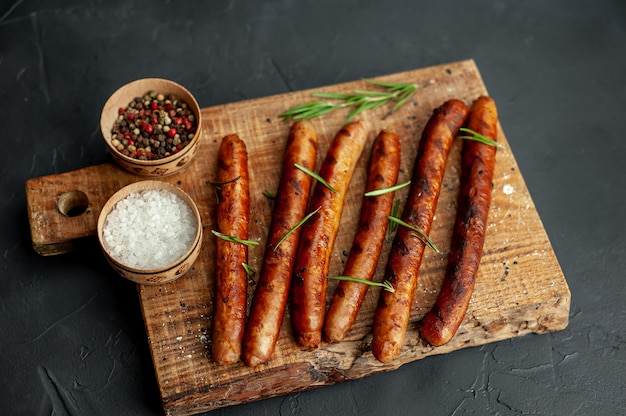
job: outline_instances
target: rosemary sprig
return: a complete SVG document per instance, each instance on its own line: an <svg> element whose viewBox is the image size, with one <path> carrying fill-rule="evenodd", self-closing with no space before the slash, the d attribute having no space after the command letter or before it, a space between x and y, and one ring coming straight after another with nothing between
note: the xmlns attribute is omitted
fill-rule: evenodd
<svg viewBox="0 0 626 416"><path fill-rule="evenodd" d="M276 251L276 250L281 243L291 234L300 227L310 218L318 212L321 208L321 206L311 212L307 215L294 226L283 235L279 241L276 244L273 250Z"/></svg>
<svg viewBox="0 0 626 416"><path fill-rule="evenodd" d="M432 240L420 229L407 223L396 217L388 216L387 218L391 221L397 223L398 225L406 227L413 231L412 235L416 236L426 244L430 248L437 253L440 253L440 250L436 246Z"/></svg>
<svg viewBox="0 0 626 416"><path fill-rule="evenodd" d="M230 235L224 234L215 230L211 230L213 234L217 237L229 242L238 243L243 244L250 247L252 246L256 246L260 243L259 242L250 240L246 240L235 237Z"/></svg>
<svg viewBox="0 0 626 416"><path fill-rule="evenodd" d="M371 191L365 193L364 196L369 197L378 196L383 195L387 193L393 192L409 185L411 181L408 181L401 184L397 184L397 185L385 188L375 190Z"/></svg>
<svg viewBox="0 0 626 416"><path fill-rule="evenodd" d="M279 117L286 121L292 120L309 119L315 118L341 108L354 107L347 117L346 123L352 121L356 115L364 111L371 110L379 107L390 102L396 102L390 113L392 113L405 103L413 94L420 85L413 83L394 83L371 80L365 80L369 83L380 87L384 87L385 91L374 91L357 89L350 93L345 94L335 93L313 93L312 96L318 98L324 98L340 102L318 101L314 101L296 106L280 114Z"/></svg>
<svg viewBox="0 0 626 416"><path fill-rule="evenodd" d="M468 133L468 135L457 136L457 138L477 141L487 145L493 146L499 148L504 148L506 147L497 142L485 136L470 129L466 128L460 128L461 132Z"/></svg>
<svg viewBox="0 0 626 416"><path fill-rule="evenodd" d="M390 292L395 292L395 290L391 283L387 279L382 282L377 282L369 280L348 276L326 276L326 278L331 279L341 280L355 282L365 284L371 286L381 287Z"/></svg>
<svg viewBox="0 0 626 416"><path fill-rule="evenodd" d="M296 163L294 163L294 166L315 179L334 193L337 194L338 192L325 180L319 175L318 174L303 166Z"/></svg>

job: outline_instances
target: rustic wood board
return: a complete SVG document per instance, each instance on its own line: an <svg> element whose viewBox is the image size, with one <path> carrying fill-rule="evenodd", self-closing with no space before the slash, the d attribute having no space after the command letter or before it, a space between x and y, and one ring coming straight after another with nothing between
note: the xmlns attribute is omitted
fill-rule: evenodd
<svg viewBox="0 0 626 416"><path fill-rule="evenodd" d="M262 194L264 190L276 191L280 165L289 125L277 118L278 114L294 105L308 101L312 91L341 92L366 87L362 80L339 85L216 106L202 110L205 126L199 153L184 171L162 179L177 184L194 198L199 207L205 232L202 251L192 270L184 277L172 283L155 286L139 286L138 291L165 413L169 415L187 415L304 390L392 370L403 364L432 355L533 333L544 333L565 328L568 323L570 291L510 148L498 150L491 209L484 253L474 294L465 320L456 337L447 346L432 348L419 338L419 321L435 301L445 268L459 188L460 142L455 143L451 153L431 235L442 251L440 255L428 250L422 265L405 346L400 356L391 364L383 365L372 357L370 329L379 289L371 288L355 325L344 342L332 345L323 344L317 351L299 351L293 340L287 315L273 359L265 365L252 369L240 364L224 366L215 364L210 358L210 343L215 246L211 231L215 226L215 195L208 182L214 178L217 145L224 134L237 133L248 145L251 184L251 237L262 244L250 251L249 265L256 270L260 269L266 235L272 214L272 204ZM435 108L451 97L468 102L487 92L475 63L468 60L385 76L377 79L395 82L416 82L425 86L399 111L385 118L385 107L364 116L370 127L369 143L353 177L332 259L331 274L340 274L356 227L364 185L370 145L376 133L383 127L394 129L400 135L403 155L399 183L409 179L421 131ZM70 250L75 239L95 235L97 217L106 199L124 185L141 180L112 164L103 164L71 172L32 179L25 183L33 246L42 255L58 254ZM313 121L320 136L319 167L330 142L344 121L347 112L338 112ZM60 215L57 206L58 198L77 190L83 192L90 202L85 213L71 217ZM380 281L390 245L386 242L376 278ZM499 126L499 142L508 145L503 132ZM402 202L407 197L405 188L396 195ZM329 300L336 283L329 282ZM254 285L252 281L248 293L253 294Z"/></svg>

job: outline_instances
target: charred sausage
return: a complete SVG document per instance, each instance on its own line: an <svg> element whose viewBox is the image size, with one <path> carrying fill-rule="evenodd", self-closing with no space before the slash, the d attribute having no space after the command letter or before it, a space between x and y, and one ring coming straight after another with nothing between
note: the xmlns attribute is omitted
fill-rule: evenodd
<svg viewBox="0 0 626 416"><path fill-rule="evenodd" d="M291 279L301 228L298 228L281 242L280 240L306 215L307 205L313 178L296 167L295 163L314 171L318 144L318 138L312 122L305 120L295 122L290 130L283 160L282 172L275 200L275 206L266 246L262 268L254 295L244 337L243 362L249 366L256 366L269 360L274 350L279 334L289 294Z"/></svg>
<svg viewBox="0 0 626 416"><path fill-rule="evenodd" d="M375 272L385 237L387 226L393 203L394 193L390 192L379 196L371 197L364 197L361 208L359 224L342 275L371 280ZM368 289L367 285L361 283L346 281L340 281L336 288L329 308L326 315L324 326L324 339L328 342L338 342L344 339L346 333L355 321ZM377 137L372 148L366 186L366 192L390 187L396 184L400 165L400 145L398 136L393 132L383 130Z"/></svg>
<svg viewBox="0 0 626 416"><path fill-rule="evenodd" d="M467 139L463 144L460 193L458 199L457 210L446 272L439 295L434 306L424 319L421 331L422 338L435 347L448 342L456 333L466 313L473 291L482 254L489 210L496 151L496 147ZM497 128L498 116L494 100L483 95L473 102L468 121L468 128L492 140L497 140Z"/></svg>
<svg viewBox="0 0 626 416"><path fill-rule="evenodd" d="M382 363L389 363L398 356L403 346L411 311L414 294L417 285L419 269L426 244L408 227L400 226L395 235L385 271L385 279L392 282L395 292L381 290L374 318L372 350L375 357ZM402 216L404 222L421 230L427 235L429 234L439 195L446 164L452 142L465 121L468 113L467 105L458 100L449 100L435 110L424 129L418 148L414 165L409 193Z"/></svg>
<svg viewBox="0 0 626 416"><path fill-rule="evenodd" d="M245 326L246 308L247 273L241 263L247 263L247 246L238 242L233 242L220 238L216 238L216 252L214 312L212 327L212 357L219 364L230 364L240 360ZM237 135L227 135L222 140L218 152L217 180L219 184L217 210L217 229L220 233L244 240L248 240L249 202L249 181L246 145Z"/></svg>
<svg viewBox="0 0 626 416"><path fill-rule="evenodd" d="M329 268L329 262L339 225L345 198L353 172L367 139L366 129L363 122L356 121L347 124L337 133L332 142L318 174L336 191L336 193L318 181L315 185L309 205L309 212L319 209L303 226L293 274L291 310L291 316L297 342L303 349L316 349L320 344L326 306L326 278Z"/></svg>

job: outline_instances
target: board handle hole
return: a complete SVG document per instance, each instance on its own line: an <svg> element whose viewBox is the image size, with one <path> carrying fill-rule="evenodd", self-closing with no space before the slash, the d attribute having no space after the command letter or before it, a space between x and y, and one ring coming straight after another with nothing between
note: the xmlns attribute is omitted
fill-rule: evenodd
<svg viewBox="0 0 626 416"><path fill-rule="evenodd" d="M57 208L60 213L67 217L73 217L81 215L86 212L89 206L89 200L86 194L79 190L75 190L66 192L60 195L57 200Z"/></svg>

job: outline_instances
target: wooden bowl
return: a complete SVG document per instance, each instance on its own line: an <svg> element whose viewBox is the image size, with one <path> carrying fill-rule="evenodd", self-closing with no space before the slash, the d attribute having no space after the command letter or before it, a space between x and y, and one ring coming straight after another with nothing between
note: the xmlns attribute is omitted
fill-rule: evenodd
<svg viewBox="0 0 626 416"><path fill-rule="evenodd" d="M106 145L115 161L124 169L135 174L150 177L160 177L172 174L187 166L199 148L202 124L200 107L192 94L182 86L172 81L156 78L146 78L137 80L124 85L111 95L104 105L101 116L100 124L102 135ZM112 130L115 122L119 116L118 109L126 108L135 97L142 97L150 91L155 91L166 96L170 94L185 102L193 113L196 120L196 129L195 134L188 144L177 153L160 159L146 160L141 160L122 154L112 143Z"/></svg>
<svg viewBox="0 0 626 416"><path fill-rule="evenodd" d="M100 246L106 258L111 265L121 276L137 283L150 285L170 282L183 276L191 267L197 258L200 251L202 239L202 227L200 215L196 205L190 196L181 189L174 185L156 180L146 180L131 184L121 189L112 196L104 205L99 216L97 226L97 233ZM107 218L114 208L116 204L130 195L140 193L149 190L164 190L180 197L191 210L196 223L195 235L187 250L175 260L166 265L158 267L144 268L133 267L123 263L111 254L104 240L104 230Z"/></svg>

